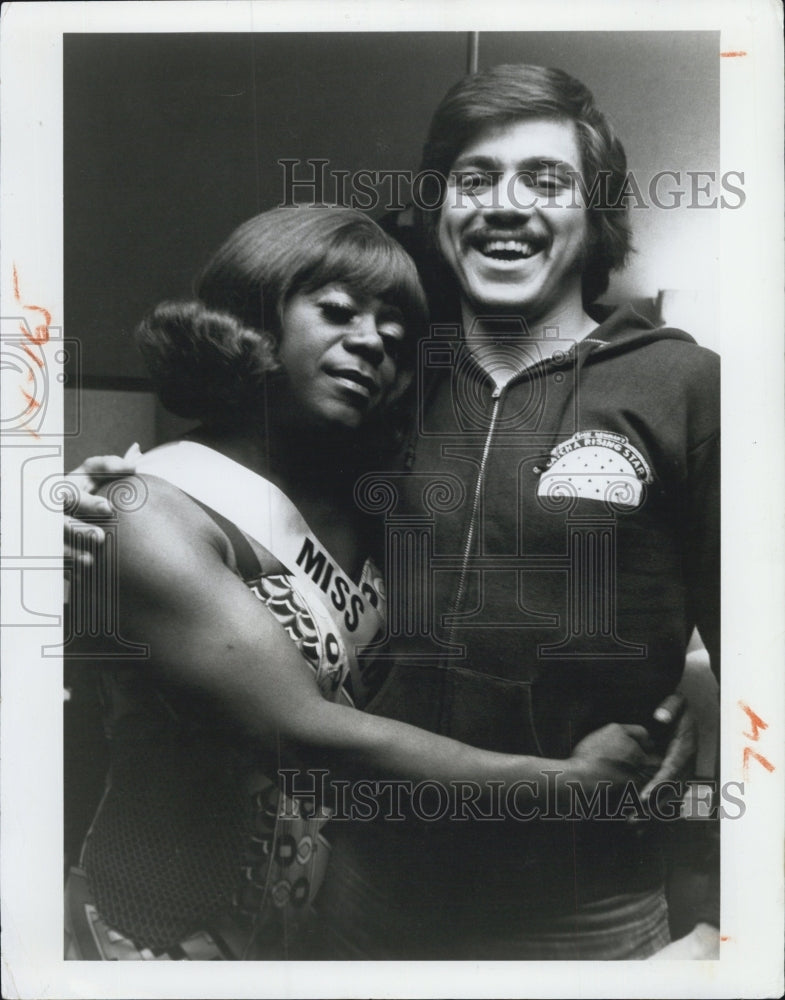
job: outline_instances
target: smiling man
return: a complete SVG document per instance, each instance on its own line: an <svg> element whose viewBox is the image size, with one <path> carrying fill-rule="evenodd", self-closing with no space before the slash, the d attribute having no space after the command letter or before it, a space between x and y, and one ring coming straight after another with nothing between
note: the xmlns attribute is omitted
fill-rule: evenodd
<svg viewBox="0 0 785 1000"><path fill-rule="evenodd" d="M654 327L627 305L601 319L595 303L630 250L630 227L621 196L627 167L624 149L584 85L558 70L525 65L496 67L458 82L436 110L424 150L421 175L426 178L420 210L420 265L432 303L432 338L421 346L420 403L403 473L390 476L397 498L388 544L389 593L406 595L398 630L392 613L389 638L390 676L369 709L491 750L562 757L590 730L613 720L648 724L659 701L679 684L689 637L697 625L718 673L719 554L719 359L681 331ZM670 952L662 850L668 824L648 819L634 831L620 814L594 813L588 805L577 816L542 815L514 824L474 813L431 825L382 823L338 830L333 863L319 905L334 942L333 957L511 959L642 958ZM696 930L671 950L673 957L712 956L718 938L711 906L698 912ZM404 515L422 531L417 566L401 569L395 532Z"/></svg>
<svg viewBox="0 0 785 1000"><path fill-rule="evenodd" d="M475 313L523 314L531 323L567 328L580 338L596 325L582 308L581 284L588 239L587 214L574 183L582 158L574 125L565 121L534 119L488 128L464 148L453 164L437 230L441 253L461 285L465 325L470 326Z"/></svg>

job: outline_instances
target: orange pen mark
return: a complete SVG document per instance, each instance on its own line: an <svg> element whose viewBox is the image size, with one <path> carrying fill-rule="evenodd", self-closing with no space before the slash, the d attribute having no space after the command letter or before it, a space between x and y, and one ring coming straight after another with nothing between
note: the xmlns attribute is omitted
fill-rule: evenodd
<svg viewBox="0 0 785 1000"><path fill-rule="evenodd" d="M732 50L728 51L720 52L720 56L724 58L735 57L743 57L747 55L747 52L742 50Z"/></svg>
<svg viewBox="0 0 785 1000"><path fill-rule="evenodd" d="M15 263L13 266L13 282L14 296L17 302L25 309L42 313L44 318L45 322L37 326L33 334L30 334L22 324L21 328L23 333L28 340L37 345L48 343L49 337L49 330L48 328L51 324L52 318L51 314L48 310L41 306L23 303L19 288L19 282L17 269Z"/></svg>
<svg viewBox="0 0 785 1000"><path fill-rule="evenodd" d="M759 762L768 772L772 772L776 768L767 759L755 751L750 747L745 747L743 755L743 767L746 775L749 769L749 759L753 758Z"/></svg>
<svg viewBox="0 0 785 1000"><path fill-rule="evenodd" d="M23 303L21 295L17 268L14 262L12 266L12 277L14 298L24 310L40 313L43 318L43 322L38 324L31 333L26 322L20 322L19 329L24 339L21 345L23 350L39 368L44 368L44 360L42 350L42 345L46 344L50 338L49 328L52 321L52 314L45 308L38 305ZM28 405L28 411L33 412L42 405L30 394L20 387L22 394ZM30 382L34 381L32 369L28 369L26 381ZM30 428L26 428L27 433L31 434L35 439L39 439L39 435Z"/></svg>
<svg viewBox="0 0 785 1000"><path fill-rule="evenodd" d="M742 735L754 741L759 740L759 730L764 730L768 728L768 724L764 721L748 706L739 700L739 705L744 712L749 716L753 729L752 733L743 732Z"/></svg>
<svg viewBox="0 0 785 1000"><path fill-rule="evenodd" d="M28 403L30 407L39 407L40 403L33 397L22 388L22 394Z"/></svg>
<svg viewBox="0 0 785 1000"><path fill-rule="evenodd" d="M23 389L21 390L22 394L28 404L28 410L33 410L41 405L33 397ZM31 434L36 440L40 439L39 435L31 429L27 428L27 433Z"/></svg>
<svg viewBox="0 0 785 1000"><path fill-rule="evenodd" d="M720 941L725 942L731 940L731 936L727 936L721 935L720 937Z"/></svg>
<svg viewBox="0 0 785 1000"><path fill-rule="evenodd" d="M44 362L31 350L23 343L22 348L25 352L39 367L43 368ZM31 370L28 373L28 381L31 381L33 377Z"/></svg>

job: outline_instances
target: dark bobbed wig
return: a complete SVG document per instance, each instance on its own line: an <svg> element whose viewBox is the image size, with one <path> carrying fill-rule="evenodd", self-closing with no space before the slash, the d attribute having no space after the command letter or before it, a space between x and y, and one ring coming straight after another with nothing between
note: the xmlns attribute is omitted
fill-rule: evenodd
<svg viewBox="0 0 785 1000"><path fill-rule="evenodd" d="M331 283L341 283L356 294L378 297L401 309L407 334L398 361L398 382L390 396L391 404L400 398L411 381L417 339L427 324L427 308L415 265L399 244L359 211L347 208L283 207L260 214L238 227L209 261L195 282L195 301L161 303L137 328L137 342L162 405L175 414L223 426L258 417L267 379L280 371L277 348L280 341L284 308L294 294L310 292Z"/></svg>
<svg viewBox="0 0 785 1000"><path fill-rule="evenodd" d="M423 182L421 204L433 205L439 200L438 177L447 178L456 159L465 148L487 130L511 125L525 119L545 119L570 122L574 125L582 158L582 178L587 191L591 191L596 177L607 176L606 186L600 185L599 205L594 197L588 208L590 243L587 249L582 288L584 306L590 305L608 288L610 270L622 267L631 249L629 218L626 207L604 209L602 205L615 205L623 189L627 170L625 151L611 126L595 105L593 95L582 83L559 69L526 64L497 65L462 79L450 89L435 111L423 151L420 171L432 172ZM418 209L425 244L433 258L437 251L436 231L440 209ZM438 280L443 281L446 276L442 267Z"/></svg>

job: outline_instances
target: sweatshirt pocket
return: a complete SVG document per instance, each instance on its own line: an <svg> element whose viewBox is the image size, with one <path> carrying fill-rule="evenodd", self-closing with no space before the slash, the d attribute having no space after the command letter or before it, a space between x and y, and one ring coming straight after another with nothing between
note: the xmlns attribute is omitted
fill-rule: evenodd
<svg viewBox="0 0 785 1000"><path fill-rule="evenodd" d="M532 705L532 682L507 680L458 668L447 668L445 672L444 694L439 732L465 743L503 753L543 756L534 721Z"/></svg>

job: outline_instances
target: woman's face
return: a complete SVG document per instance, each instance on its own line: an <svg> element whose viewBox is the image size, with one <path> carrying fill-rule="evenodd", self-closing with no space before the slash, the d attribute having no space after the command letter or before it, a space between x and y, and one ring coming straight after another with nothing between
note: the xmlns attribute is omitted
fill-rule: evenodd
<svg viewBox="0 0 785 1000"><path fill-rule="evenodd" d="M398 357L405 334L403 318L399 310L381 299L358 294L345 284L331 283L316 290L293 295L285 306L278 354L284 370L288 376L290 401L293 408L288 416L300 423L312 424L335 424L356 429L386 402L398 376Z"/></svg>

